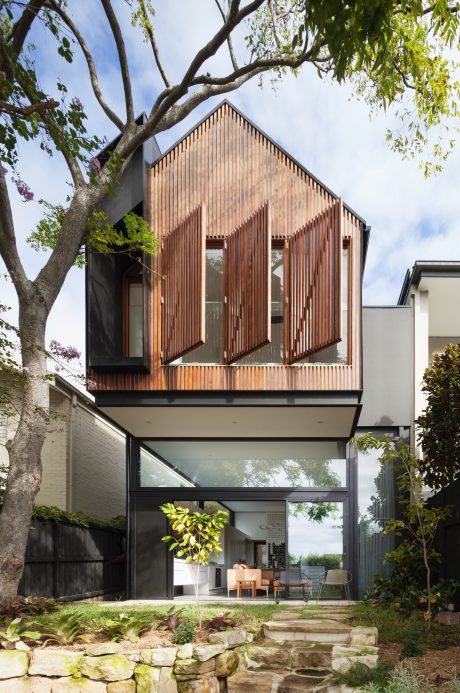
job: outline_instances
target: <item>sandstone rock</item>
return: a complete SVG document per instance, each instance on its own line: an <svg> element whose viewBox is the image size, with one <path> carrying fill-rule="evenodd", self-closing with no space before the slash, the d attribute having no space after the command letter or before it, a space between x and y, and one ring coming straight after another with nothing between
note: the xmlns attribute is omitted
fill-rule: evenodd
<svg viewBox="0 0 460 693"><path fill-rule="evenodd" d="M159 691L160 669L151 667L147 665L141 664L135 667L136 693L158 693Z"/></svg>
<svg viewBox="0 0 460 693"><path fill-rule="evenodd" d="M29 657L27 653L16 650L0 650L0 680L16 677L20 677L26 674L29 666Z"/></svg>
<svg viewBox="0 0 460 693"><path fill-rule="evenodd" d="M289 647L272 643L257 645L253 644L248 647L245 654L245 663L248 669L257 669L261 668L276 669L289 668L291 655Z"/></svg>
<svg viewBox="0 0 460 693"><path fill-rule="evenodd" d="M186 643L179 648L176 655L177 659L188 659L192 658L193 654L193 644L191 643Z"/></svg>
<svg viewBox="0 0 460 693"><path fill-rule="evenodd" d="M143 650L140 653L140 662L144 664L150 664L154 666L161 666L171 667L175 663L177 649L173 647L168 647L166 648L159 648Z"/></svg>
<svg viewBox="0 0 460 693"><path fill-rule="evenodd" d="M215 674L218 678L222 678L230 676L235 672L238 667L240 662L239 657L235 650L229 650L216 657L216 667Z"/></svg>
<svg viewBox="0 0 460 693"><path fill-rule="evenodd" d="M284 678L284 674L277 673L269 671L253 673L240 671L227 679L227 685L228 693L247 693L252 690L255 693L271 693L278 690L279 683Z"/></svg>
<svg viewBox="0 0 460 693"><path fill-rule="evenodd" d="M51 688L52 680L44 677L30 677L24 676L24 677L0 681L0 693L51 693Z"/></svg>
<svg viewBox="0 0 460 693"><path fill-rule="evenodd" d="M212 644L197 646L194 649L194 657L198 660L203 662L224 652L226 648L225 644L221 643Z"/></svg>
<svg viewBox="0 0 460 693"><path fill-rule="evenodd" d="M35 649L31 652L30 657L29 675L37 675L66 677L78 675L81 670L81 666L83 659L83 655L78 652L62 650L54 650L47 648L45 649Z"/></svg>
<svg viewBox="0 0 460 693"><path fill-rule="evenodd" d="M162 667L160 670L159 689L159 693L177 693L178 689L176 680L173 673L173 669L170 667Z"/></svg>
<svg viewBox="0 0 460 693"><path fill-rule="evenodd" d="M332 649L332 670L341 673L347 673L355 663L359 663L370 669L372 669L376 667L378 663L378 647L366 646L359 648L346 647L338 645Z"/></svg>
<svg viewBox="0 0 460 693"><path fill-rule="evenodd" d="M353 647L372 646L376 646L378 641L378 629L375 627L354 627L351 632L350 637L350 646Z"/></svg>
<svg viewBox="0 0 460 693"><path fill-rule="evenodd" d="M16 641L15 648L16 650L25 651L27 652L31 650L30 646L21 640L20 639L17 643Z"/></svg>
<svg viewBox="0 0 460 693"><path fill-rule="evenodd" d="M321 646L321 644L315 644L311 645L296 645L291 648L291 669L304 669L314 667L330 667L331 661L331 651L332 647L327 645Z"/></svg>
<svg viewBox="0 0 460 693"><path fill-rule="evenodd" d="M52 681L51 693L106 693L106 685L103 683L92 681L83 677L63 678Z"/></svg>
<svg viewBox="0 0 460 693"><path fill-rule="evenodd" d="M174 672L177 679L183 681L188 679L197 678L197 676L215 671L216 665L215 657L204 662L201 662L195 659L181 660L176 660L174 667Z"/></svg>
<svg viewBox="0 0 460 693"><path fill-rule="evenodd" d="M296 674L290 674L284 678L278 687L278 693L304 693L307 691L314 691L321 690L324 684L325 685L326 677L320 677L304 676Z"/></svg>
<svg viewBox="0 0 460 693"><path fill-rule="evenodd" d="M230 630L216 633L211 633L208 639L210 644L224 644L226 648L233 648L253 641L253 634L248 633L244 630Z"/></svg>
<svg viewBox="0 0 460 693"><path fill-rule="evenodd" d="M434 620L445 625L456 625L460 624L460 612L446 611L442 611L437 614Z"/></svg>
<svg viewBox="0 0 460 693"><path fill-rule="evenodd" d="M220 687L218 679L215 677L208 677L210 678L192 680L178 683L178 693L220 693Z"/></svg>
<svg viewBox="0 0 460 693"><path fill-rule="evenodd" d="M118 642L110 641L109 642L97 643L86 645L85 649L86 655L91 656L100 656L104 655L117 654L121 650L121 646Z"/></svg>
<svg viewBox="0 0 460 693"><path fill-rule="evenodd" d="M123 680L131 678L133 673L135 664L122 655L109 655L98 657L84 657L81 669L83 675L95 680L102 680L110 682Z"/></svg>
<svg viewBox="0 0 460 693"><path fill-rule="evenodd" d="M131 680L112 682L107 685L107 693L136 693L136 685L135 681L131 679Z"/></svg>

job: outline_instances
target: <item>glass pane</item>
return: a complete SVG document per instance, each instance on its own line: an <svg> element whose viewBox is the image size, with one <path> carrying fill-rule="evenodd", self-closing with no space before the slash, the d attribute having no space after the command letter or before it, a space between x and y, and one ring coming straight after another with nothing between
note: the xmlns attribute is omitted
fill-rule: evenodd
<svg viewBox="0 0 460 693"><path fill-rule="evenodd" d="M181 475L187 478L196 486L209 487L346 487L346 475L345 444L335 441L229 441L144 441L144 445L156 453ZM141 470L141 484L143 476Z"/></svg>
<svg viewBox="0 0 460 693"><path fill-rule="evenodd" d="M238 363L241 365L270 364L283 363L283 326L284 304L284 249L279 248L277 249L272 249L271 256L272 265L271 270L271 342L258 349L242 359Z"/></svg>
<svg viewBox="0 0 460 693"><path fill-rule="evenodd" d="M223 248L217 249L206 249L206 293L205 316L205 343L174 362L174 365L198 363L222 363L223 350L222 345L223 287Z"/></svg>
<svg viewBox="0 0 460 693"><path fill-rule="evenodd" d="M150 452L141 447L140 452L140 485L143 487L189 487L194 485L189 481L176 472Z"/></svg>
<svg viewBox="0 0 460 693"><path fill-rule="evenodd" d="M289 502L288 528L288 568L286 572L280 574L280 587L285 589L287 597L296 598L304 596L316 596L324 576L325 571L344 568L343 530L343 502ZM322 597L341 597L343 589L339 586L323 586Z"/></svg>
<svg viewBox="0 0 460 693"><path fill-rule="evenodd" d="M128 311L129 317L128 333L129 341L128 355L131 357L143 357L143 288L142 284L138 284L130 283L129 288L129 307Z"/></svg>
<svg viewBox="0 0 460 693"><path fill-rule="evenodd" d="M341 329L342 338L340 342L334 345L325 348L297 362L297 363L340 364L346 364L348 361L348 288L349 266L349 253L348 248L343 248L342 253L341 282L341 311L342 331Z"/></svg>
<svg viewBox="0 0 460 693"><path fill-rule="evenodd" d="M358 451L358 525L359 559L358 590L361 597L367 587L372 584L376 574L385 574L390 570L383 562L383 558L386 553L393 550L395 546L394 536L385 536L381 534L385 521L395 517L395 484L394 471L391 465L382 464L379 460L380 451L371 450L367 452Z"/></svg>

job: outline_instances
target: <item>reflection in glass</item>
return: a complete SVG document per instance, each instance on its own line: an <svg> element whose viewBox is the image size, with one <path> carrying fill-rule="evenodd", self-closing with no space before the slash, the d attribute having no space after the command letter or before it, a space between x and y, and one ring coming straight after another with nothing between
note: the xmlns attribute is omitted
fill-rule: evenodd
<svg viewBox="0 0 460 693"><path fill-rule="evenodd" d="M144 446L156 453L174 469L178 476L182 475L196 486L211 487L346 487L346 475L345 445L337 441L212 441L177 441L144 441ZM170 485L178 486L178 479ZM143 478L141 461L141 485Z"/></svg>
<svg viewBox="0 0 460 693"><path fill-rule="evenodd" d="M223 354L222 337L223 291L223 248L206 248L206 292L205 315L205 343L174 362L174 365L197 363L222 363Z"/></svg>
<svg viewBox="0 0 460 693"><path fill-rule="evenodd" d="M139 282L130 281L128 285L129 286L128 309L128 357L143 357L143 324L144 320L143 311L143 285Z"/></svg>
<svg viewBox="0 0 460 693"><path fill-rule="evenodd" d="M383 464L379 461L380 451L370 450L366 452L358 451L358 512L359 566L358 585L360 598L367 587L373 583L373 579L376 574L387 574L388 568L383 562L383 558L386 553L393 550L395 545L394 536L383 536L381 532L387 520L395 517L395 484L394 471L391 465Z"/></svg>
<svg viewBox="0 0 460 693"><path fill-rule="evenodd" d="M308 585L311 594L316 595L318 591L320 578L326 570L343 568L343 502L289 502L288 529L288 596L298 598L301 591L306 589ZM331 588L329 593L324 592L324 596L340 596L340 589Z"/></svg>
<svg viewBox="0 0 460 693"><path fill-rule="evenodd" d="M190 487L194 485L184 477L173 470L156 456L141 446L140 451L140 487Z"/></svg>

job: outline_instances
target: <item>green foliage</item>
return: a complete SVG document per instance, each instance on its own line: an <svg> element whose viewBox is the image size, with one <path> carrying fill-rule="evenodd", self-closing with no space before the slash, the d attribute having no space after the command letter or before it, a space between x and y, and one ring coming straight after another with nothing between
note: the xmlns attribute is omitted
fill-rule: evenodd
<svg viewBox="0 0 460 693"><path fill-rule="evenodd" d="M423 648L424 632L416 625L409 624L404 630L402 642L403 644L402 657L411 657L420 656L423 652Z"/></svg>
<svg viewBox="0 0 460 693"><path fill-rule="evenodd" d="M396 481L400 492L401 519L387 520L381 534L392 534L403 537L398 549L386 555L385 562L396 563L391 578L395 582L402 581L404 594L415 584L416 597L425 610L425 619L431 621L433 611L439 608L440 596L439 587L433 584L433 569L440 556L432 546L439 523L450 515L450 508L430 507L423 493L424 482L420 469L420 462L412 452L407 444L401 441L395 441L389 438L378 439L369 433L358 438L356 442L358 449L365 451L372 449L381 451L380 461L384 464L391 464L395 470L399 470ZM421 569L423 577L418 584L414 576Z"/></svg>
<svg viewBox="0 0 460 693"><path fill-rule="evenodd" d="M319 554L315 553L313 554L309 554L303 561L305 565L318 566L324 566L325 570L338 569L341 567L341 556L337 554Z"/></svg>
<svg viewBox="0 0 460 693"><path fill-rule="evenodd" d="M379 664L376 668L371 669L360 663L354 663L347 673L343 674L336 673L334 676L334 683L347 686L353 688L360 688L366 684L372 683L377 686L383 686L388 680L390 672L387 665Z"/></svg>
<svg viewBox="0 0 460 693"><path fill-rule="evenodd" d="M104 254L115 253L123 253L134 257L140 253L154 254L158 251L159 244L146 221L140 216L131 211L124 216L121 224L114 225L109 222L107 215L104 211L98 210L92 213L87 224L87 231L83 241L84 246L91 251ZM38 223L36 228L29 236L27 241L34 250L52 250L56 245L67 210L63 205L53 205L41 199L40 203L44 208L44 215ZM85 264L85 253L83 249L76 257L75 264L82 268Z"/></svg>
<svg viewBox="0 0 460 693"><path fill-rule="evenodd" d="M84 627L80 621L77 614L59 614L57 618L50 622L44 624L44 631L41 636L44 641L44 646L50 643L55 643L58 645L70 645L79 642L88 642L88 638L84 633Z"/></svg>
<svg viewBox="0 0 460 693"><path fill-rule="evenodd" d="M176 507L173 503L166 503L160 507L170 522L174 535L162 537L162 541L170 544L169 550L173 551L177 557L184 558L187 563L193 563L197 565L207 565L212 554L221 552L220 538L223 529L229 520L228 511L219 511L212 515L196 512L191 512L189 508Z"/></svg>
<svg viewBox="0 0 460 693"><path fill-rule="evenodd" d="M123 516L118 516L110 520L101 520L79 512L70 512L64 511L55 506L35 505L33 509L33 517L42 521L65 522L84 527L90 527L109 528L116 529L120 531L125 531L126 525L126 518Z"/></svg>
<svg viewBox="0 0 460 693"><path fill-rule="evenodd" d="M115 614L113 618L106 620L103 625L102 633L114 641L127 640L133 643L138 642L140 636L153 626L152 619L141 613L127 613L123 612L119 614Z"/></svg>
<svg viewBox="0 0 460 693"><path fill-rule="evenodd" d="M370 683L365 685L362 689L363 693L434 693L434 689L428 684L420 673L408 662L403 662L397 666L390 674L386 683Z"/></svg>
<svg viewBox="0 0 460 693"><path fill-rule="evenodd" d="M426 369L423 380L422 391L426 394L427 402L425 412L415 421L419 428L418 439L423 449L423 458L420 462L420 472L427 485L435 489L445 487L460 477L460 344L449 344L443 354L434 354L432 366Z"/></svg>
<svg viewBox="0 0 460 693"><path fill-rule="evenodd" d="M172 639L172 643L180 645L185 644L193 641L195 637L196 633L195 627L189 623L182 623L176 627Z"/></svg>
<svg viewBox="0 0 460 693"><path fill-rule="evenodd" d="M32 624L22 622L24 621L19 617L11 621L5 629L0 631L0 645L5 647L7 643L15 643L25 639L36 640L40 639L41 635L39 631L32 630Z"/></svg>
<svg viewBox="0 0 460 693"><path fill-rule="evenodd" d="M303 516L313 522L322 523L324 519L338 510L337 504L322 501L318 501L313 503L295 502L289 503L289 515L295 517Z"/></svg>

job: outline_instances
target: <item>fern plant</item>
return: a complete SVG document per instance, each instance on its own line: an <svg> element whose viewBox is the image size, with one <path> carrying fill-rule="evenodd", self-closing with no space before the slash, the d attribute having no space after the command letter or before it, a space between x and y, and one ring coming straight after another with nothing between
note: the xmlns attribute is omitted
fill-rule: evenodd
<svg viewBox="0 0 460 693"><path fill-rule="evenodd" d="M103 625L102 633L114 641L127 640L133 643L138 642L140 636L152 627L152 622L150 618L145 615L139 614L135 614L119 613L112 618L106 620Z"/></svg>

